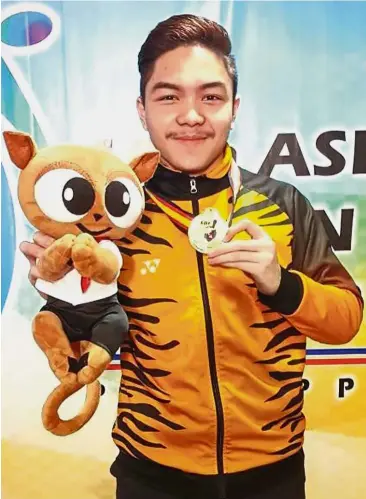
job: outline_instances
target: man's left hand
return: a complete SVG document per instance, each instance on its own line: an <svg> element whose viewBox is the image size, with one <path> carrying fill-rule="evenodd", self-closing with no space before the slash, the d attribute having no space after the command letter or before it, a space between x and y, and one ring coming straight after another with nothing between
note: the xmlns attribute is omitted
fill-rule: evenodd
<svg viewBox="0 0 366 499"><path fill-rule="evenodd" d="M256 284L258 291L266 295L274 295L277 291L279 287L281 279L281 268L277 260L276 247L275 243L265 231L259 226L248 220L243 220L230 228L227 233L223 243L217 248L208 253L208 262L212 265L239 269L250 275ZM235 235L245 230L253 239L248 240L242 240L232 241Z"/></svg>

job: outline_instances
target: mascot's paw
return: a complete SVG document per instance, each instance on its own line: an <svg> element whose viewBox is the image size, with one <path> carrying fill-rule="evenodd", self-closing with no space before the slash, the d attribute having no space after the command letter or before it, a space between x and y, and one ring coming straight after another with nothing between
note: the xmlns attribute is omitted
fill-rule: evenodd
<svg viewBox="0 0 366 499"><path fill-rule="evenodd" d="M46 280L53 281L58 279L64 275L70 267L69 265L71 260L72 250L76 236L71 234L67 234L54 242L50 247L45 250L37 265L43 278Z"/></svg>
<svg viewBox="0 0 366 499"><path fill-rule="evenodd" d="M75 269L84 277L92 278L97 264L97 255L96 253L99 248L98 244L91 235L83 233L77 236L71 252L71 257L73 261Z"/></svg>
<svg viewBox="0 0 366 499"><path fill-rule="evenodd" d="M80 370L77 375L78 382L84 384L89 384L96 380L105 370L108 366L111 361L111 357L109 353L103 348L95 344L91 344L90 348L88 348L87 359L87 365Z"/></svg>
<svg viewBox="0 0 366 499"><path fill-rule="evenodd" d="M76 237L75 243L78 245L82 245L87 246L93 248L98 248L99 245L98 244L92 235L91 235L87 233L82 233L77 236Z"/></svg>
<svg viewBox="0 0 366 499"><path fill-rule="evenodd" d="M50 353L49 358L49 364L55 375L61 382L66 384L71 383L75 383L77 379L77 375L73 372L69 372L70 364L71 357L65 355L64 351L60 350L60 351L55 350Z"/></svg>

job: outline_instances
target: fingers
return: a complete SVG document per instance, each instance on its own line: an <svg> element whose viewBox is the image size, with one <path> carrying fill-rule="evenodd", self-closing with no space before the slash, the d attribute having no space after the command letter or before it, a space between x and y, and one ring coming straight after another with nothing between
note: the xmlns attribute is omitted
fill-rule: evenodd
<svg viewBox="0 0 366 499"><path fill-rule="evenodd" d="M237 251L223 254L213 257L209 257L208 262L211 265L224 265L228 263L236 263L234 264L249 263L247 262L262 264L266 259L266 255L262 253L256 252L250 252Z"/></svg>
<svg viewBox="0 0 366 499"><path fill-rule="evenodd" d="M35 264L37 259L41 257L43 253L44 249L48 248L55 240L51 237L46 235L40 232L35 232L33 239L34 242L32 243L25 241L20 244L19 248L20 250L28 260L31 265Z"/></svg>
<svg viewBox="0 0 366 499"><path fill-rule="evenodd" d="M268 234L258 225L251 221L246 219L247 220L243 220L229 228L229 229L225 237L224 242L228 242L237 234L241 232L245 231L255 240L265 239L269 239Z"/></svg>
<svg viewBox="0 0 366 499"><path fill-rule="evenodd" d="M20 244L19 249L24 255L30 263L30 270L28 274L28 278L31 285L35 287L36 281L39 279L43 279L37 266L37 261L42 255L44 251L54 241L54 239L39 232L34 235L34 243L32 243L25 241ZM40 292L39 293L42 298L47 299L46 295Z"/></svg>
<svg viewBox="0 0 366 499"><path fill-rule="evenodd" d="M33 237L34 243L41 247L45 249L49 247L55 240L55 239L41 232L36 232Z"/></svg>
<svg viewBox="0 0 366 499"><path fill-rule="evenodd" d="M239 241L231 241L227 243L222 244L216 248L208 252L209 259L228 253L239 251L252 252L256 252L265 249L267 245L267 241L263 242L264 241L252 240L241 240Z"/></svg>
<svg viewBox="0 0 366 499"><path fill-rule="evenodd" d="M28 278L31 284L34 286L37 280L41 278L41 275L36 265L32 265L28 275Z"/></svg>
<svg viewBox="0 0 366 499"><path fill-rule="evenodd" d="M237 262L230 262L223 264L220 266L227 268L234 268L242 271L249 275L254 276L260 271L260 264L252 262L244 262L240 263L240 267L239 267Z"/></svg>
<svg viewBox="0 0 366 499"><path fill-rule="evenodd" d="M39 232L34 235L34 243L32 243L25 241L20 244L19 249L24 255L30 263L30 270L28 276L30 282L34 287L37 280L38 279L42 278L36 264L37 260L41 257L45 250L53 241L54 239ZM45 296L41 294L41 296Z"/></svg>
<svg viewBox="0 0 366 499"><path fill-rule="evenodd" d="M32 266L28 275L28 278L31 284L31 285L35 287L35 282L36 284L37 279L41 278L40 274L36 266ZM38 290L37 290L39 294L43 299L47 300L47 295L46 295Z"/></svg>
<svg viewBox="0 0 366 499"><path fill-rule="evenodd" d="M20 251L23 253L30 263L32 265L36 264L36 259L40 258L44 251L44 248L37 245L33 243L26 242L22 242L19 247Z"/></svg>

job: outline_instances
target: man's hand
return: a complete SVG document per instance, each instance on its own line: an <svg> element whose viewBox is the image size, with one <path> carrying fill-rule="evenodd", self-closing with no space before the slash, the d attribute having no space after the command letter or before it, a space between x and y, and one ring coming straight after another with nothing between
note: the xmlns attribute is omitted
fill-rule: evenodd
<svg viewBox="0 0 366 499"><path fill-rule="evenodd" d="M274 242L263 229L254 223L248 220L243 220L229 229L223 243L217 248L208 253L208 264L239 269L250 275L256 284L258 291L266 295L274 295L277 291L279 287L281 279L281 268L277 260L276 247ZM232 241L233 237L242 231L246 231L252 238L251 240L242 240Z"/></svg>
<svg viewBox="0 0 366 499"><path fill-rule="evenodd" d="M36 232L33 237L33 243L27 242L22 242L20 245L20 251L25 255L28 260L30 264L30 270L28 276L30 283L34 286L37 279L41 278L40 273L36 265L36 260L39 259L44 252L54 241L54 239L40 232Z"/></svg>

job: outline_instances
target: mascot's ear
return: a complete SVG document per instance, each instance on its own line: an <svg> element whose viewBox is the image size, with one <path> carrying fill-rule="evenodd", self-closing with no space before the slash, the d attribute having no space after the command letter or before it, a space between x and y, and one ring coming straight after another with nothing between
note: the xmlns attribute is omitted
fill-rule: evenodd
<svg viewBox="0 0 366 499"><path fill-rule="evenodd" d="M12 131L6 131L2 133L11 159L14 164L21 170L25 169L31 160L37 153L37 147L34 141L30 135L22 132Z"/></svg>
<svg viewBox="0 0 366 499"><path fill-rule="evenodd" d="M158 165L160 160L160 152L150 152L141 155L133 159L130 163L131 167L134 171L141 183L147 182L153 176Z"/></svg>

